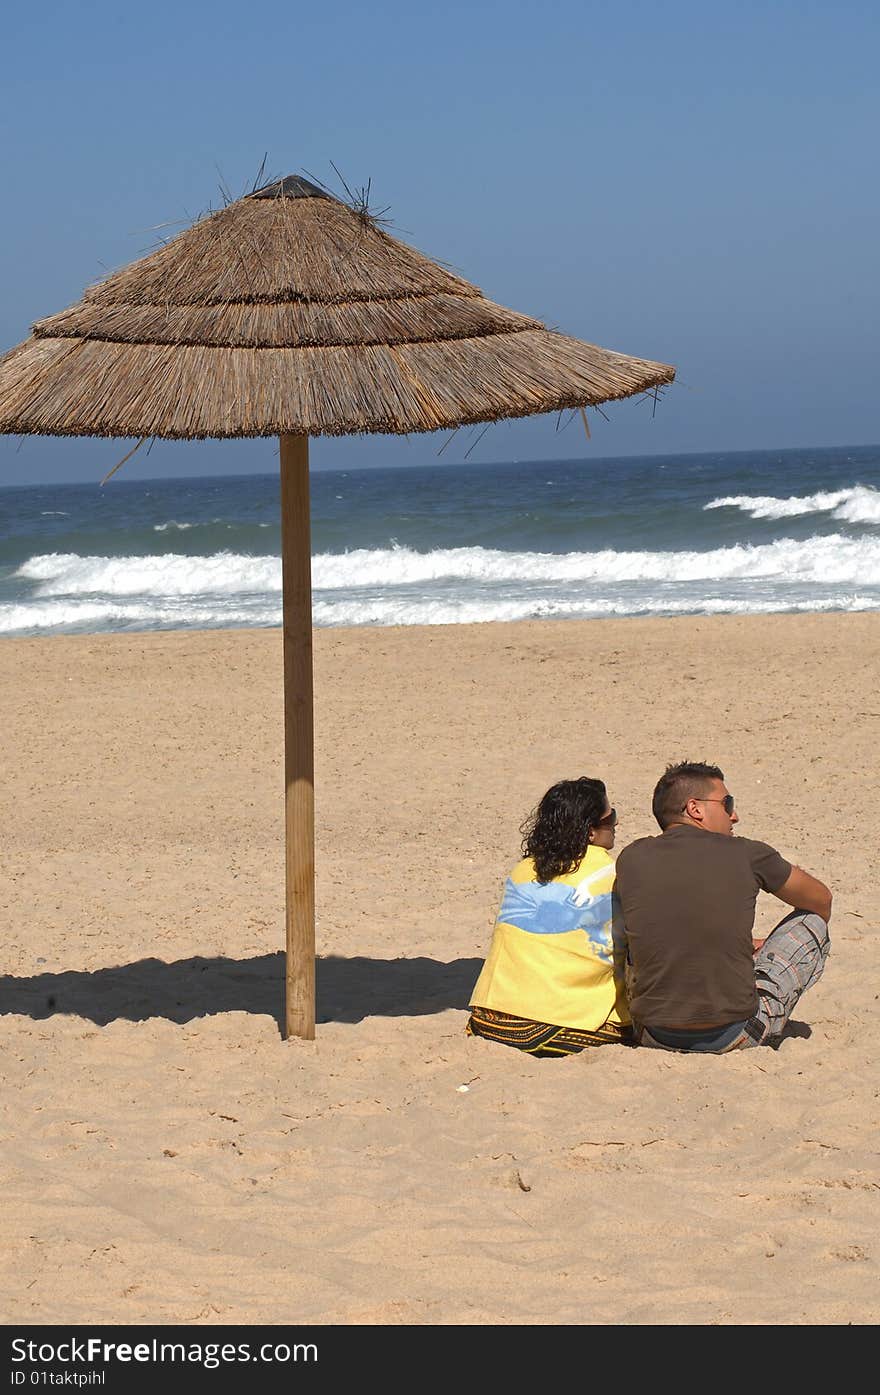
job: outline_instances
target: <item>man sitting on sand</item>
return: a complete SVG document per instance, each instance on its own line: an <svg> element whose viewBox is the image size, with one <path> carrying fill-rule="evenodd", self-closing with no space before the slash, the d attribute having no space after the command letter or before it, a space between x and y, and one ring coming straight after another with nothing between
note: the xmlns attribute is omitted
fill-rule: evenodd
<svg viewBox="0 0 880 1395"><path fill-rule="evenodd" d="M699 762L669 766L654 790L652 809L662 835L639 839L620 852L616 868L616 925L623 930L627 947L630 1006L637 1044L669 1050L722 1053L763 1044L776 1045L799 998L822 974L829 949L828 925L833 897L826 886L763 842L732 836L738 817L721 769ZM795 909L762 942L752 940L757 891L767 891Z"/></svg>

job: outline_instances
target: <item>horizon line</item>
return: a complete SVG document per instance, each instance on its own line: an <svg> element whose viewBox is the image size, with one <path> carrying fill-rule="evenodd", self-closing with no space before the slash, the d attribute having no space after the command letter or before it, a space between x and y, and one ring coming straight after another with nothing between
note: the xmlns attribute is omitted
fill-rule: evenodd
<svg viewBox="0 0 880 1395"><path fill-rule="evenodd" d="M557 456L488 460L471 463L460 461L376 465L310 466L310 473L319 474L377 473L383 471L404 472L429 469L477 471L499 465L606 464L634 461L685 459L701 456L729 456L812 451L880 450L880 442L850 443L826 446L810 445L777 446L681 451L594 456ZM238 473L226 471L214 475L209 471L190 475L175 473L153 476L121 477L116 483L146 484L178 480L278 478L277 470L251 470ZM0 489L27 489L71 484L94 484L101 487L97 476L93 479L86 478L56 479L26 483L0 481ZM75 437L78 440L102 438Z"/></svg>

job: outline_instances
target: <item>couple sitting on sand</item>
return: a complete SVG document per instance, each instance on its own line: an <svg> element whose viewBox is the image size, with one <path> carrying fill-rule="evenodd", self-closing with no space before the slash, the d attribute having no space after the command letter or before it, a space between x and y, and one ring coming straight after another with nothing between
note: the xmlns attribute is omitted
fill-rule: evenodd
<svg viewBox="0 0 880 1395"><path fill-rule="evenodd" d="M721 769L699 762L669 766L654 790L652 809L662 833L630 843L612 862L617 817L602 781L585 777L556 783L545 795L524 828L523 855L507 880L489 954L472 995L468 1032L540 1056L573 1054L588 1046L616 1042L676 1051L724 1052L777 1043L801 994L820 978L829 950L830 890L763 842L732 836L738 817ZM762 942L752 940L757 891L764 890L794 908Z"/></svg>

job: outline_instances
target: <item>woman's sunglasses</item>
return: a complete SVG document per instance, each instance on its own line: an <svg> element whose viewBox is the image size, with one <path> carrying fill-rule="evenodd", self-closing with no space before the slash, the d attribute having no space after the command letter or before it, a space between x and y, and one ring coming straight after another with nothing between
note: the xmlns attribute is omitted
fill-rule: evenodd
<svg viewBox="0 0 880 1395"><path fill-rule="evenodd" d="M614 827L617 823L617 813L616 809L612 807L608 813L596 822L595 827L607 826Z"/></svg>

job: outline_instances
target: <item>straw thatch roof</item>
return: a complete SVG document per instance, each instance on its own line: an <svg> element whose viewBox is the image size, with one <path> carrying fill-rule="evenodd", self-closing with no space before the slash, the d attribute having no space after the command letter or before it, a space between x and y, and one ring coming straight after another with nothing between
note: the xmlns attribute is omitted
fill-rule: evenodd
<svg viewBox="0 0 880 1395"><path fill-rule="evenodd" d="M606 350L548 330L538 321L487 301L478 289L384 232L366 213L339 202L305 180L291 176L213 213L167 244L88 290L81 302L34 325L33 336L0 359L0 433L184 438L418 432L596 404L673 381L674 368Z"/></svg>

